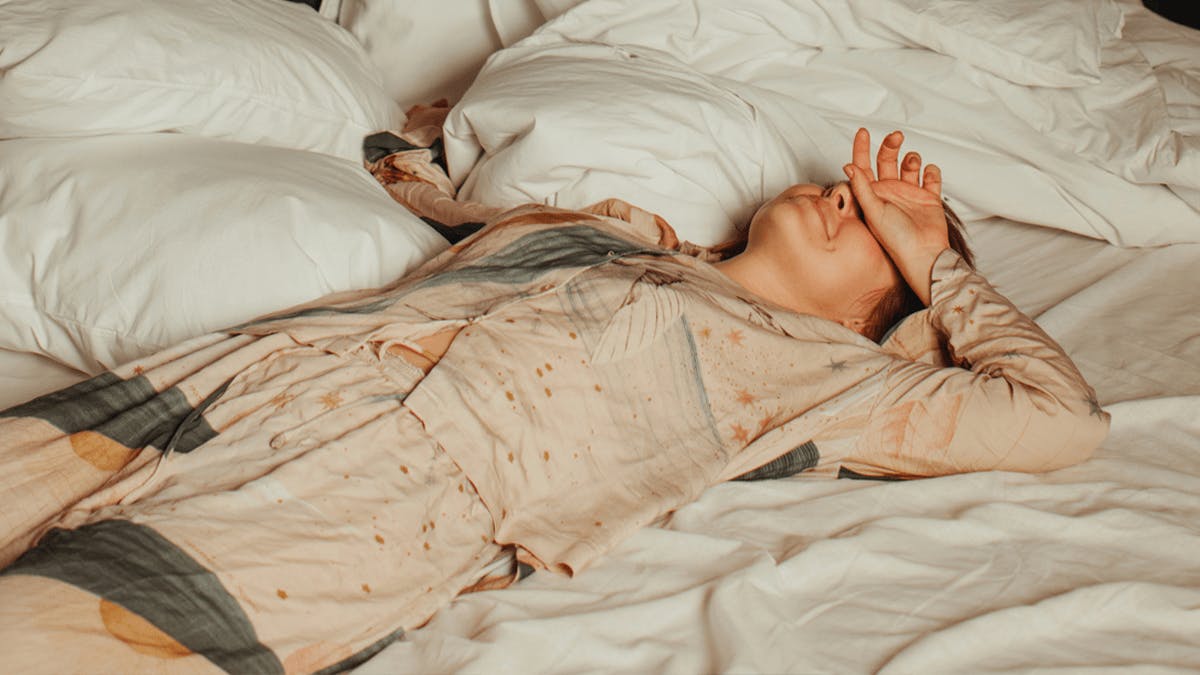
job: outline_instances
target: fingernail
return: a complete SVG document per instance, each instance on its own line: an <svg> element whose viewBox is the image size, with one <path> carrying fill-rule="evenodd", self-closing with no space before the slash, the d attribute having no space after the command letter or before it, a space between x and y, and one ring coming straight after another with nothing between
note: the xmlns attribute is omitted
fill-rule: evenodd
<svg viewBox="0 0 1200 675"><path fill-rule="evenodd" d="M853 178L854 174L854 169L853 165L843 165L843 170L845 174L846 174L848 178Z"/></svg>

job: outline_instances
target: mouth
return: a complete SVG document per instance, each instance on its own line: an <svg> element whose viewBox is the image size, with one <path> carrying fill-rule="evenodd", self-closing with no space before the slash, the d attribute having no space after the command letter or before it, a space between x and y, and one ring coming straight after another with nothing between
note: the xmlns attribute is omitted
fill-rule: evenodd
<svg viewBox="0 0 1200 675"><path fill-rule="evenodd" d="M824 234L827 241L831 243L837 234L840 222L836 211L827 200L815 195L799 195L788 198L788 201L801 207L802 211L806 209L801 205L805 204L813 210L820 223L820 231Z"/></svg>
<svg viewBox="0 0 1200 675"><path fill-rule="evenodd" d="M819 227L825 239L828 248L833 249L833 241L838 235L842 223L841 211L845 206L846 195L838 190L839 183L830 183L822 188L812 185L797 185L777 196L777 203L787 203L797 207L802 220L809 223L808 228ZM836 196L841 202L838 206L834 206L832 197ZM815 216L819 223L812 223L810 219ZM816 213L809 213L810 208Z"/></svg>

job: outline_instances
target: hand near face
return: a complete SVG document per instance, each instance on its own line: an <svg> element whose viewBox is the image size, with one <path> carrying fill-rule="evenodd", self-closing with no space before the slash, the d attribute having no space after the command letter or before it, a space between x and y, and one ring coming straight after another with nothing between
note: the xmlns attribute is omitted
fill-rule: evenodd
<svg viewBox="0 0 1200 675"><path fill-rule="evenodd" d="M897 130L884 138L877 153L878 176L872 169L870 163L870 135L861 127L854 138L852 162L844 167L856 200L861 208L868 227L900 271L905 280L925 305L930 303L931 270L936 257L949 246L947 222L941 199L941 173L936 165L928 164L922 172L920 155L910 151L901 162L899 157L903 134Z"/></svg>

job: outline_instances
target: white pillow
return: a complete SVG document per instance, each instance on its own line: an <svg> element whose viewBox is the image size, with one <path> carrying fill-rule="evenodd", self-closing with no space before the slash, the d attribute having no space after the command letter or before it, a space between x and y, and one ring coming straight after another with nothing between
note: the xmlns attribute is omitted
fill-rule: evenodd
<svg viewBox="0 0 1200 675"><path fill-rule="evenodd" d="M975 67L1017 84L1052 87L1077 87L1100 81L1101 48L1106 41L1120 36L1123 23L1123 11L1111 0L850 0L850 4L866 29L879 35L955 57Z"/></svg>
<svg viewBox="0 0 1200 675"><path fill-rule="evenodd" d="M170 131L323 152L358 161L363 135L402 124L403 113L383 89L379 74L352 36L305 5L277 0L0 0L0 138L95 135L109 133Z"/></svg>
<svg viewBox="0 0 1200 675"><path fill-rule="evenodd" d="M320 5L321 15L332 17L358 39L381 72L386 90L405 109L416 104L427 104L444 97L453 103L460 98L490 54L527 36L547 20L582 2L577 0L325 0Z"/></svg>
<svg viewBox="0 0 1200 675"><path fill-rule="evenodd" d="M497 206L536 202L574 209L614 196L666 217L682 238L700 244L714 244L732 236L736 224L746 223L763 197L763 165L770 153L779 151L778 144L765 142L753 108L739 97L666 54L649 50L580 43L538 46L521 44L496 54L447 119L444 139L452 181L462 184L459 197Z"/></svg>
<svg viewBox="0 0 1200 675"><path fill-rule="evenodd" d="M349 161L315 153L171 134L105 136L82 139L23 139L0 142L0 349L41 353L70 366L93 373L155 351L192 336L234 325L332 292L384 285L446 247L446 242L415 216L393 201L366 171Z"/></svg>
<svg viewBox="0 0 1200 675"><path fill-rule="evenodd" d="M340 0L338 22L360 42L381 73L386 91L406 109L411 105L430 103L440 98L456 101L467 88L487 57L502 46L490 19L487 0Z"/></svg>

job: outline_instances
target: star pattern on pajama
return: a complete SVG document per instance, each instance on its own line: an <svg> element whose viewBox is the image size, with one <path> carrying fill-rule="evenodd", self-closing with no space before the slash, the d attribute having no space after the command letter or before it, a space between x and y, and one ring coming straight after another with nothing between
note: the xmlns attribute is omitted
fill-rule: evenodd
<svg viewBox="0 0 1200 675"><path fill-rule="evenodd" d="M325 394L320 398L321 402L327 410L332 410L340 406L344 402L339 392L333 391Z"/></svg>
<svg viewBox="0 0 1200 675"><path fill-rule="evenodd" d="M294 395L286 393L280 393L271 399L268 403L275 406L279 410L295 399Z"/></svg>
<svg viewBox="0 0 1200 675"><path fill-rule="evenodd" d="M732 425L733 432L734 432L733 436L734 440L744 443L748 443L750 439L750 430L736 423Z"/></svg>

